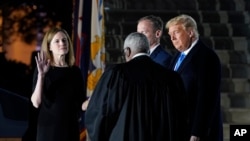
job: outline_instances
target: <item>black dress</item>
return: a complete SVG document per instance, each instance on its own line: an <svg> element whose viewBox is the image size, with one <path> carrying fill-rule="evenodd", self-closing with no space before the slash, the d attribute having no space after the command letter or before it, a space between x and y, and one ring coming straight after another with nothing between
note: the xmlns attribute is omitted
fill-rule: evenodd
<svg viewBox="0 0 250 141"><path fill-rule="evenodd" d="M43 91L42 96L42 102L40 106L40 110L38 118L37 141L79 141L79 122L82 102L85 100L85 96L83 80L80 69L74 66L75 67L51 67L47 73L44 79ZM37 78L37 69L34 75L34 79L33 88L34 90L36 84Z"/></svg>

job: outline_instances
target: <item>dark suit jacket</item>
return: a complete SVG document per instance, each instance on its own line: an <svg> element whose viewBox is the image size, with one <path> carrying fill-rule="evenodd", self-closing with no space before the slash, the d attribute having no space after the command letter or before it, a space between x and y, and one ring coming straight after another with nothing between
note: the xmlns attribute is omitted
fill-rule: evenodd
<svg viewBox="0 0 250 141"><path fill-rule="evenodd" d="M183 83L178 73L166 69L153 61L149 57L144 55L145 56L139 56L126 63L118 64L108 68L101 77L92 95L85 115L85 124L91 141L164 141L183 141L187 140L187 136L185 136L187 121L186 107L184 89Z"/></svg>
<svg viewBox="0 0 250 141"><path fill-rule="evenodd" d="M190 134L201 137L201 141L222 141L223 134L222 133L222 125L220 108L220 93L221 71L221 66L219 58L213 50L209 48L199 40L198 42L191 50L185 58L177 71L181 76L183 80L188 97L189 101L190 126ZM169 68L173 69L180 53L177 53L174 57L172 62Z"/></svg>
<svg viewBox="0 0 250 141"><path fill-rule="evenodd" d="M172 55L170 54L165 50L164 49L160 44L159 46L157 46L155 50L150 54L150 58L151 58L157 63L158 63L164 67L167 68L169 67L172 57Z"/></svg>

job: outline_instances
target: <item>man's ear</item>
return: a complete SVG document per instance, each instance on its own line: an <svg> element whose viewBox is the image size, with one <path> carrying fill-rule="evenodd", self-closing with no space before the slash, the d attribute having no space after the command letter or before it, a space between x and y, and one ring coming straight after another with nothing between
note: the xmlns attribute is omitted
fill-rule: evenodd
<svg viewBox="0 0 250 141"><path fill-rule="evenodd" d="M189 30L189 34L188 32L190 38L193 38L194 36L194 31L193 30Z"/></svg>
<svg viewBox="0 0 250 141"><path fill-rule="evenodd" d="M161 35L162 33L162 31L161 30L157 30L155 34L158 39Z"/></svg>
<svg viewBox="0 0 250 141"><path fill-rule="evenodd" d="M129 58L131 55L131 50L128 46L125 51L126 58L127 56Z"/></svg>

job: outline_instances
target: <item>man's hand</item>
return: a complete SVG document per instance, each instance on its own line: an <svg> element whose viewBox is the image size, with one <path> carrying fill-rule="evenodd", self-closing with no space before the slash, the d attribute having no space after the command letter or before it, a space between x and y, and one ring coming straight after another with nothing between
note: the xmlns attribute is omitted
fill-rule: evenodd
<svg viewBox="0 0 250 141"><path fill-rule="evenodd" d="M88 105L90 98L87 99L87 100L83 102L82 106L82 110L85 111L87 110Z"/></svg>
<svg viewBox="0 0 250 141"><path fill-rule="evenodd" d="M191 136L190 141L200 141L200 138L196 136Z"/></svg>

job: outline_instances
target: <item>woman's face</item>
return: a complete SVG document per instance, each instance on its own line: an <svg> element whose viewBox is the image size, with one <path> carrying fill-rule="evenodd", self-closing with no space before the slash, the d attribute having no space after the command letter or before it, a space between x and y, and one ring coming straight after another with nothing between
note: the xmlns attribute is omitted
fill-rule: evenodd
<svg viewBox="0 0 250 141"><path fill-rule="evenodd" d="M50 52L51 50L54 56L57 55L55 56L60 55L66 55L69 51L69 44L66 36L63 32L59 32L55 34L50 43Z"/></svg>

